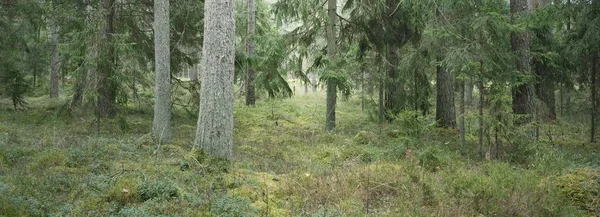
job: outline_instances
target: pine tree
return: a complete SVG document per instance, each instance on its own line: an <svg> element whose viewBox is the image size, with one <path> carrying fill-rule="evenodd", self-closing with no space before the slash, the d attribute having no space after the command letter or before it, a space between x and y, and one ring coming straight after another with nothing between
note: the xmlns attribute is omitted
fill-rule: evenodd
<svg viewBox="0 0 600 217"><path fill-rule="evenodd" d="M197 128L195 144L201 148L207 153L219 157L226 158L232 160L233 156L232 150L233 142L233 111L234 95L233 90L235 50L235 31L234 0L205 0L205 6L203 58L203 72L201 78L202 87L200 97L200 111Z"/></svg>
<svg viewBox="0 0 600 217"><path fill-rule="evenodd" d="M171 138L171 128L170 124L171 120L171 87L170 64L170 45L169 38L170 34L169 13L169 0L154 0L154 29L155 63L155 100L154 109L153 132L154 137L157 138L159 142L166 143L170 142Z"/></svg>

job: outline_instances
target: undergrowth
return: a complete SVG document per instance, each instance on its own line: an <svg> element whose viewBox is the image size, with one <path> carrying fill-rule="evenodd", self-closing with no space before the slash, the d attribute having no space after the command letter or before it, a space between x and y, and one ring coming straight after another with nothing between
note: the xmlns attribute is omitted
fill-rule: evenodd
<svg viewBox="0 0 600 217"><path fill-rule="evenodd" d="M461 145L456 131L436 129L432 117L420 117L413 113L400 113L392 124L379 125L369 119L369 112L360 110L360 99L352 99L338 103L338 126L334 132L324 132L324 95L308 93L289 99L259 101L254 108L235 104L234 162L212 158L193 146L196 121L188 111L176 108L173 120L173 140L171 144L156 144L150 136L152 110L134 105L120 109L120 115L115 119L102 120L99 131L93 116L60 113L61 102L44 99L29 99L31 110L15 112L3 103L0 107L0 216L299 216L587 216L599 214L600 186L599 159L595 147L578 141L581 126L566 122L542 128L544 132L552 132L554 137L524 140L521 151L504 159L479 159L477 153L476 126L471 127L466 144ZM475 116L469 116L471 122L475 123Z"/></svg>

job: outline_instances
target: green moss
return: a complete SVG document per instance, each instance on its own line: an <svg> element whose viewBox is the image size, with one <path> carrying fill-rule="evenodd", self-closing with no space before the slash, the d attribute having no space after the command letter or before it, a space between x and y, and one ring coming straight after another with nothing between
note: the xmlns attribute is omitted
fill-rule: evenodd
<svg viewBox="0 0 600 217"><path fill-rule="evenodd" d="M122 205L126 205L131 203L135 203L144 202L140 196L139 187L142 182L138 178L131 176L122 176L118 178L106 193L106 198L105 196L107 202L116 202Z"/></svg>
<svg viewBox="0 0 600 217"><path fill-rule="evenodd" d="M54 167L65 166L66 166L67 162L67 158L65 153L63 152L53 150L49 150L41 153L35 156L33 160L28 165L29 170L34 171L42 171L48 168Z"/></svg>
<svg viewBox="0 0 600 217"><path fill-rule="evenodd" d="M591 213L596 213L598 208L600 207L600 170L584 168L579 168L568 171L566 174L560 176L555 179L554 183L563 195L570 199L573 203L582 209L589 211Z"/></svg>

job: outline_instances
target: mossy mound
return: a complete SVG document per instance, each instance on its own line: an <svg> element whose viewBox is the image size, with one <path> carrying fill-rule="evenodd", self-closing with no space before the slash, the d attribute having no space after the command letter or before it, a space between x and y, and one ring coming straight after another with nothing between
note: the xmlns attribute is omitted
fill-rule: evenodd
<svg viewBox="0 0 600 217"><path fill-rule="evenodd" d="M554 182L562 194L568 198L577 206L581 208L597 215L600 214L600 170L585 168L579 168L568 171L567 173L556 178Z"/></svg>

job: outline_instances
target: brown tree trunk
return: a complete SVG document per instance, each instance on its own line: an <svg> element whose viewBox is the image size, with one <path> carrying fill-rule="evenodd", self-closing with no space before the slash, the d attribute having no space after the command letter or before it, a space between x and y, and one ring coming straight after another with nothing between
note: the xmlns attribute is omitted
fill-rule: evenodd
<svg viewBox="0 0 600 217"><path fill-rule="evenodd" d="M513 100L512 105L513 113L519 115L524 115L524 117L517 122L521 124L531 123L533 112L533 93L531 84L525 83L516 87L513 91ZM530 73L530 66L529 47L530 43L529 36L527 32L520 33L516 32L511 32L511 43L512 51L516 53L518 58L517 63L517 68L520 74L526 75ZM515 22L526 13L529 11L529 5L527 0L510 0L510 5L511 19Z"/></svg>
<svg viewBox="0 0 600 217"><path fill-rule="evenodd" d="M436 99L436 119L439 127L450 128L456 128L456 118L454 100L454 93L453 76L451 71L442 67L443 66L437 66L436 85L437 94Z"/></svg>
<svg viewBox="0 0 600 217"><path fill-rule="evenodd" d="M542 117L544 121L548 121L552 122L552 121L556 120L556 106L554 88L554 84L552 76L550 74L540 62L536 61L534 62L535 67L535 72L538 79L535 85L536 94L539 99L544 105L545 111Z"/></svg>
<svg viewBox="0 0 600 217"><path fill-rule="evenodd" d="M112 117L116 115L116 108L115 104L116 94L116 88L112 79L114 72L114 49L112 45L112 35L114 32L115 4L115 0L101 0L101 7L104 13L104 25L100 40L100 55L97 72L98 80L98 112L100 117Z"/></svg>
<svg viewBox="0 0 600 217"><path fill-rule="evenodd" d="M596 55L592 57L591 66L591 106L592 104L591 113L591 143L595 143L596 141L596 127L597 121L596 123L598 107L599 106L597 94L598 91L597 78L598 69L597 64L598 59Z"/></svg>
<svg viewBox="0 0 600 217"><path fill-rule="evenodd" d="M59 91L58 93L59 86L59 29L58 22L55 17L51 22L51 33L52 47L51 64L51 68L50 91L50 98L59 98ZM53 6L54 10L57 10L54 1Z"/></svg>
<svg viewBox="0 0 600 217"><path fill-rule="evenodd" d="M399 74L397 68L398 61L399 57L398 55L398 51L391 48L387 49L386 61L384 61L386 66L386 77L387 81L385 85L385 100L384 104L385 108L385 116L387 121L392 121L393 115L398 114L401 110L402 106L403 94L403 87L399 79Z"/></svg>
<svg viewBox="0 0 600 217"><path fill-rule="evenodd" d="M255 0L247 0L248 8L248 12L247 35L247 54L249 59L253 58L255 50L254 43L254 37L253 39L255 28L256 23L255 10ZM247 76L246 87L246 105L251 106L255 105L255 85L254 83L255 73L252 62L248 62Z"/></svg>

